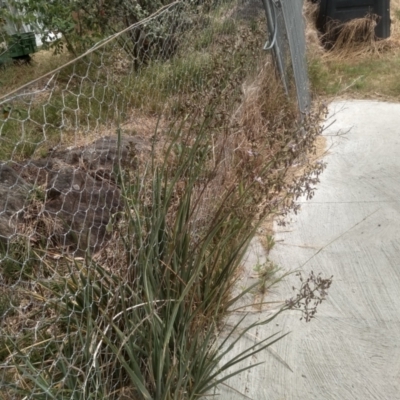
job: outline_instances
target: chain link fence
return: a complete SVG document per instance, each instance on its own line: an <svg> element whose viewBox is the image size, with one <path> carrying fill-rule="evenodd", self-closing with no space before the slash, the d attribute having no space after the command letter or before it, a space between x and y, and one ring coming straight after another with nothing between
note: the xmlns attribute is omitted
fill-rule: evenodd
<svg viewBox="0 0 400 400"><path fill-rule="evenodd" d="M225 243L229 237L224 230L233 213L223 214L228 200L218 202L232 176L247 176L260 187L259 201L263 210L235 206L235 212L247 217L269 212L277 208L276 189L264 183L264 158L258 156L257 135L267 137L272 131L270 119L261 126L264 110L255 116L243 104L243 97L253 99L260 94L256 84L262 69L264 82L270 62L263 51L266 27L262 3L237 0L217 3L191 4L177 1L99 41L77 58L59 56L63 64L21 86L15 84L33 72L38 64L9 66L1 71L2 94L0 100L0 398L5 399L183 399L189 393L205 393L210 385L192 386L201 379L197 371L211 356L180 369L175 378L169 378L170 371L181 367L180 348L174 350L170 341L163 342L157 355L153 336L140 335L137 330L148 322L154 338L168 323L158 316L171 306L165 291L188 293L182 277L172 267L178 259L197 255L201 260L209 258L209 251L199 252L199 243L190 251L184 251L187 240L178 235L174 246L168 241L175 234L189 228L194 237L208 228L210 221L218 221L226 250L218 250L216 259L230 259L233 250ZM301 111L305 112L309 104L305 74L296 67L304 67L303 38L297 34L301 26L296 17L301 7L283 2L281 9L274 3L272 16L277 30L275 47L288 90L290 86L288 51L292 51L294 72ZM216 262L200 275L208 275L213 296L225 296L228 291L214 275L223 270ZM197 211L180 211L191 170L197 178L191 198ZM295 154L300 148L289 129L280 129L289 137L284 139L284 154ZM276 84L270 94L279 109L285 102L285 97L279 98L280 89ZM148 278L151 257L156 261L160 280ZM172 176L173 190L164 185L157 168ZM274 163L278 175L291 163L286 160ZM270 155L279 150L273 137L265 150ZM40 62L52 64L50 52L40 52ZM185 340L193 334L183 328L176 331ZM196 297L186 305L191 311L201 299ZM291 31L282 31L282 21L293 24ZM173 248L174 257L163 263L164 255ZM221 298L211 297L210 308L222 302ZM221 205L210 218L210 204ZM193 342L187 354L198 357ZM172 212L162 220L162 210ZM203 182L212 182L213 191ZM174 390L175 397L165 396ZM279 124L283 119L277 110ZM189 274L185 283L194 278ZM171 353L167 363L165 353Z"/></svg>
<svg viewBox="0 0 400 400"><path fill-rule="evenodd" d="M297 96L300 112L304 114L309 113L311 103L308 76L308 70L306 56L305 28L303 14L303 0L263 0L264 7L266 12L270 34L270 41L265 47L271 50L274 56L276 65L288 94L295 92Z"/></svg>

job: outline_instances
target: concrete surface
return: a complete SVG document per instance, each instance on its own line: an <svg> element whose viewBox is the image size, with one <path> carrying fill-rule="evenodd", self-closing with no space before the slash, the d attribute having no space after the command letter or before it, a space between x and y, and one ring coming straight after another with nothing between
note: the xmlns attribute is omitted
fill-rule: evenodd
<svg viewBox="0 0 400 400"><path fill-rule="evenodd" d="M242 342L235 351L239 351L276 331L293 332L270 349L254 357L249 363L265 361L264 364L231 379L222 387L219 399L285 400L332 399L339 400L400 399L400 104L365 101L346 101L331 104L329 122L336 121L325 132L329 154L325 158L328 166L322 177L315 196L311 201L302 202L302 209L287 227L277 229L275 246L270 257L286 270L300 268L306 273L312 270L325 276L335 275L327 301L320 306L316 319L309 323L299 320L299 315L292 312L282 316L273 324L259 329ZM292 284L298 284L293 276L272 293L271 299L282 299L290 297ZM255 264L255 252L261 251L257 243L247 267ZM254 314L251 318L256 319L264 317ZM249 365L248 360L239 367Z"/></svg>

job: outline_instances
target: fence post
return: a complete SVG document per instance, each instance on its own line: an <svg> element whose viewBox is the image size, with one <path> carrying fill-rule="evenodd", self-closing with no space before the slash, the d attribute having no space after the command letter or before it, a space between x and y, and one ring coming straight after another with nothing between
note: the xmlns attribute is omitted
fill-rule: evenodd
<svg viewBox="0 0 400 400"><path fill-rule="evenodd" d="M262 0L264 7L266 15L268 28L269 42L265 43L264 50L271 50L273 54L273 58L275 65L278 70L281 77L282 82L285 91L288 96L289 93L287 83L285 77L285 72L281 54L281 50L277 44L278 30L278 25L277 12L274 7L276 7L270 2L273 0Z"/></svg>
<svg viewBox="0 0 400 400"><path fill-rule="evenodd" d="M263 0L269 32L269 41L264 47L265 50L271 50L275 64L281 77L285 91L289 96L291 87L295 86L300 113L305 115L309 110L311 100L310 99L308 75L308 70L306 58L306 50L305 33L302 10L303 4L303 0ZM293 78L294 82L290 82Z"/></svg>

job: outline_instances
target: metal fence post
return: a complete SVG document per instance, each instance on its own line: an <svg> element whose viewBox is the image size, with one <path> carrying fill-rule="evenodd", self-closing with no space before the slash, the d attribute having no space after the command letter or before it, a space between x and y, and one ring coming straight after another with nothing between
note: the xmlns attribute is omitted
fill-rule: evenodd
<svg viewBox="0 0 400 400"><path fill-rule="evenodd" d="M269 40L264 46L264 50L271 50L273 54L273 58L277 68L281 77L284 88L287 95L289 94L287 83L285 78L285 74L282 56L281 54L280 48L277 44L278 30L279 30L278 25L277 12L274 8L275 6L270 2L273 0L263 0L263 3L266 15L268 28Z"/></svg>
<svg viewBox="0 0 400 400"><path fill-rule="evenodd" d="M274 61L282 80L286 93L290 94L292 87L295 87L300 113L305 114L309 111L311 100L310 98L306 52L305 30L302 11L303 7L303 0L262 0L265 9L268 26L269 36L269 41L264 47L265 50L271 50L273 55Z"/></svg>

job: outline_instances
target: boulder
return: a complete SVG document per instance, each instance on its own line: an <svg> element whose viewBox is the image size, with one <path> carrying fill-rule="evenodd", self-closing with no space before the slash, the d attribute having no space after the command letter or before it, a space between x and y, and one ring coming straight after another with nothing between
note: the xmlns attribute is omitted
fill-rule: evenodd
<svg viewBox="0 0 400 400"><path fill-rule="evenodd" d="M120 146L118 146L118 136L107 136L98 139L90 145L71 148L60 152L56 152L52 157L55 159L60 160L69 165L83 165L88 169L93 171L104 170L115 171L119 164L132 166L135 162L137 155L141 153L151 151L151 144L145 139L138 136L122 136Z"/></svg>
<svg viewBox="0 0 400 400"><path fill-rule="evenodd" d="M85 171L70 167L58 171L49 182L46 189L47 197L45 208L46 215L61 222L62 229L57 232L53 232L53 236L60 244L82 252L89 248L93 252L99 250L107 241L106 227L112 217L121 208L121 196L119 188L108 180L96 180Z"/></svg>
<svg viewBox="0 0 400 400"><path fill-rule="evenodd" d="M138 136L124 136L119 144L117 135L99 138L89 145L69 148L59 151L52 151L47 157L37 160L28 160L10 165L0 164L0 238L7 240L17 232L17 222L24 224L33 224L31 231L39 233L35 227L40 225L41 239L46 238L67 251L76 254L82 254L88 249L95 253L106 245L109 237L106 227L115 214L122 208L122 200L116 177L120 165L131 170L136 168L141 156L145 156L151 149L150 142ZM35 188L39 188L43 198L32 201ZM44 204L38 206L38 201Z"/></svg>

